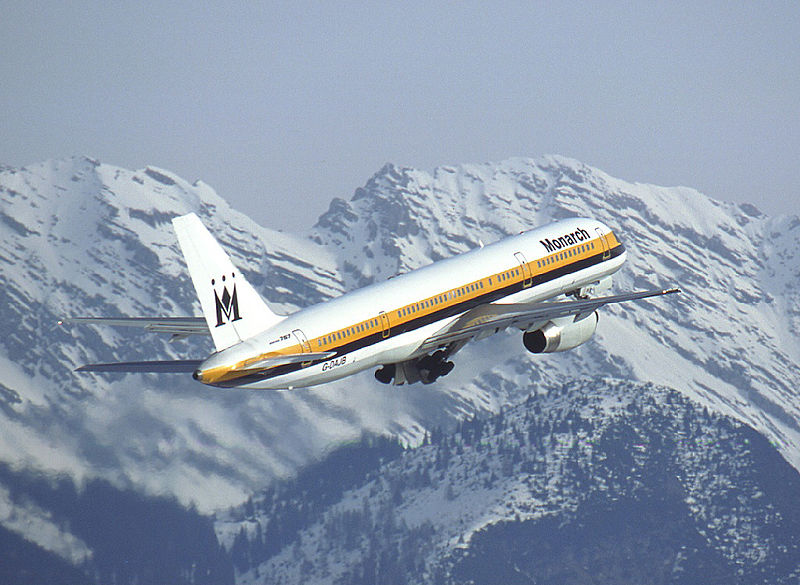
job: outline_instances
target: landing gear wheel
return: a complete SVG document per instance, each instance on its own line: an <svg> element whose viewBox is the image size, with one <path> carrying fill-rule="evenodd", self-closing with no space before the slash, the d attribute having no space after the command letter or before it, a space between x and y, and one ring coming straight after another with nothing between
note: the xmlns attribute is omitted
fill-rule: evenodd
<svg viewBox="0 0 800 585"><path fill-rule="evenodd" d="M454 368L454 363L450 361L446 361L442 366L440 377L443 377L450 373Z"/></svg>
<svg viewBox="0 0 800 585"><path fill-rule="evenodd" d="M380 382L384 384L390 384L394 378L396 371L396 366L393 364L388 364L383 366L379 369L375 371L375 378Z"/></svg>

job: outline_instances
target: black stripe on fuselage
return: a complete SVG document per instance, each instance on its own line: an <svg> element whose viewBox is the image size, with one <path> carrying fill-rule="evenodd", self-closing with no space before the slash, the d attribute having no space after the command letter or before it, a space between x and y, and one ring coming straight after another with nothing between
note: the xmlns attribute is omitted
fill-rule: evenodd
<svg viewBox="0 0 800 585"><path fill-rule="evenodd" d="M494 288L480 295L397 324L392 324L390 319L390 334L384 337L384 332L380 329L373 333L360 338L326 350L336 352L334 356L321 360L310 362L287 364L213 384L219 387L235 387L261 381L297 371L303 368L330 360L407 332L413 331L437 321L458 315L478 306L491 303L521 291L601 263L606 260L620 256L625 250L621 243L610 250L610 255L606 256L601 252L592 256L534 275L530 286L524 287L524 277L502 288ZM395 309L386 315L396 313ZM497 275L491 277L496 279Z"/></svg>

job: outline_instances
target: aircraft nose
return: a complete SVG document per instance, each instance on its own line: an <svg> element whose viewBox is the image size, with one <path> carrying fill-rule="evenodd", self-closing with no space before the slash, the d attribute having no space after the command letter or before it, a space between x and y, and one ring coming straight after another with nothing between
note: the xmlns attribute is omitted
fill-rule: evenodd
<svg viewBox="0 0 800 585"><path fill-rule="evenodd" d="M197 368L192 374L193 379L202 382L202 370L198 369Z"/></svg>

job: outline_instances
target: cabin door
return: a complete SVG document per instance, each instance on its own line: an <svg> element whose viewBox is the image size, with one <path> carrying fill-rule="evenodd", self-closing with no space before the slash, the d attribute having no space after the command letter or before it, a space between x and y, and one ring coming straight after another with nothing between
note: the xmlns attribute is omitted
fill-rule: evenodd
<svg viewBox="0 0 800 585"><path fill-rule="evenodd" d="M514 254L521 266L523 274L523 288L527 288L531 286L532 282L532 275L531 270L524 256L520 251Z"/></svg>
<svg viewBox="0 0 800 585"><path fill-rule="evenodd" d="M307 338L301 330L297 329L292 332L295 337L301 345L302 351L304 353L311 353L311 347L309 342Z"/></svg>
<svg viewBox="0 0 800 585"><path fill-rule="evenodd" d="M600 240L603 252L602 260L607 260L610 256L610 251L608 243L606 237L599 228L595 228Z"/></svg>
<svg viewBox="0 0 800 585"><path fill-rule="evenodd" d="M379 317L382 329L382 336L384 339L389 337L390 333L390 323L388 315L382 311L379 313Z"/></svg>

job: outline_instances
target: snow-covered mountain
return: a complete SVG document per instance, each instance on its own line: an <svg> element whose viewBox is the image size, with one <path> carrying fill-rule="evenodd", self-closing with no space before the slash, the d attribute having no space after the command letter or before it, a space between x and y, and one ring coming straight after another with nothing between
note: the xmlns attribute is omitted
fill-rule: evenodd
<svg viewBox="0 0 800 585"><path fill-rule="evenodd" d="M0 340L0 460L15 468L64 473L80 482L97 476L151 494L171 495L208 511L243 501L251 492L363 432L393 433L410 442L420 441L426 429L452 426L458 420L520 401L533 385L540 392L559 391L565 378L608 376L670 385L715 410L751 424L773 442L791 464L800 468L799 329L800 321L800 218L768 218L751 206L717 202L692 189L630 184L570 159L547 157L435 169L433 173L386 165L347 201L336 198L309 234L286 234L263 228L233 209L203 182L191 184L163 169L126 170L81 157L0 171L0 311L4 334ZM394 388L376 384L370 373L307 391L261 392L210 389L184 377L75 375L72 368L87 362L205 356L212 348L203 341L168 343L163 337L107 328L56 326L64 315L199 315L199 306L168 220L191 211L197 212L251 281L278 310L291 311L363 285L552 220L575 215L593 216L613 227L629 250L628 262L616 279L616 290L678 284L684 295L604 309L595 339L563 355L531 356L525 352L517 331L472 344L455 356L456 371L435 385ZM60 529L41 511L42 528L31 539Z"/></svg>
<svg viewBox="0 0 800 585"><path fill-rule="evenodd" d="M515 159L495 164L442 167L430 173L387 165L347 202L336 200L318 224L311 238L361 261L342 265L349 287L396 270L408 270L535 225L574 215L595 217L614 227L629 250L628 263L615 277L617 290L678 285L685 294L645 304L629 303L604 310L595 341L571 353L533 359L516 349L519 340L509 335L500 352L496 341L473 347L473 357L495 364L499 355L512 356L487 373L479 374L469 383L478 396L487 380L499 375L510 396L524 379L551 386L566 376L607 374L664 384L681 389L718 410L742 418L767 434L795 466L800 465L800 403L797 399L800 364L800 217L768 218L752 206L715 201L692 189L660 187L623 182L571 159L551 156L539 160ZM490 400L495 406L506 397L494 393Z"/></svg>
<svg viewBox="0 0 800 585"><path fill-rule="evenodd" d="M379 583L480 584L509 583L634 583L673 584L707 583L790 584L800 579L800 514L795 504L800 476L756 431L730 418L709 411L676 391L650 384L609 380L573 380L547 395L532 394L523 402L495 416L463 422L455 434L432 433L428 444L401 454L388 442L366 442L344 449L290 481L278 483L218 522L238 571L236 583L336 583L340 585Z"/></svg>

